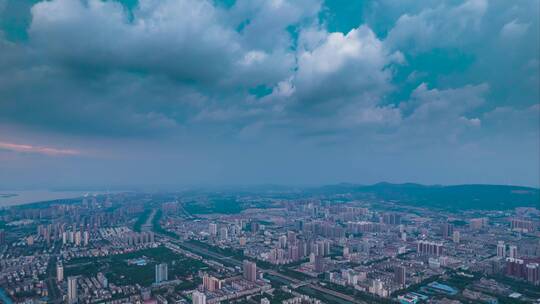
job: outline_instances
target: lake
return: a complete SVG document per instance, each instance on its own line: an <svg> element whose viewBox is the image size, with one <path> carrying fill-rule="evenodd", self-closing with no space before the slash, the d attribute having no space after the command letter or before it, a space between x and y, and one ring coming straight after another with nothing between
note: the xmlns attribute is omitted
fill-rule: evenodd
<svg viewBox="0 0 540 304"><path fill-rule="evenodd" d="M81 197L89 192L83 191L59 191L39 190L17 191L4 190L0 190L0 208L4 207L27 204L37 202L54 200L59 199L63 199L74 198Z"/></svg>

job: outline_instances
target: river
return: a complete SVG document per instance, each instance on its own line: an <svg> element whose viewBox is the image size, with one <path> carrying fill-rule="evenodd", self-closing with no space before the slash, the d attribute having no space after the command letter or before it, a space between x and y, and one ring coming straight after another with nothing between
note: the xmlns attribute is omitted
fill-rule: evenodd
<svg viewBox="0 0 540 304"><path fill-rule="evenodd" d="M11 304L13 304L13 302L7 295L4 290L5 289L0 288L0 303Z"/></svg>

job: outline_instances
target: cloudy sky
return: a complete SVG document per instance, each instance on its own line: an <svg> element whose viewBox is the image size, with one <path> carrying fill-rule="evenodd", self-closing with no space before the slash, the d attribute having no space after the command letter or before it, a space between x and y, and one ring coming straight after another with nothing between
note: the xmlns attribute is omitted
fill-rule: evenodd
<svg viewBox="0 0 540 304"><path fill-rule="evenodd" d="M436 184L493 183L540 186L539 26L540 0L473 0L423 1L365 0L107 0L0 0L0 184L3 188L18 187L29 188L142 185L321 184L343 182L370 183L382 181Z"/></svg>

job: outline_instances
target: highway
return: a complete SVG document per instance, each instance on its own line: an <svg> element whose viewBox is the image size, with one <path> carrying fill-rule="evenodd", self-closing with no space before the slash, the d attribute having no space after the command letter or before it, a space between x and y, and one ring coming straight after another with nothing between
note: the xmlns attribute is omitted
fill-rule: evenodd
<svg viewBox="0 0 540 304"><path fill-rule="evenodd" d="M361 304L365 304L367 302L361 301L356 299L352 296L345 294L326 288L323 287L319 285L313 284L308 284L307 286L320 292L326 293L350 302L353 303Z"/></svg>
<svg viewBox="0 0 540 304"><path fill-rule="evenodd" d="M286 279L290 281L295 285L297 285L297 287L304 286L311 288L320 292L326 293L341 299L354 303L362 304L367 302L360 301L349 295L338 292L321 286L317 284L315 284L311 281L301 281L297 279L288 276L273 270L267 270L269 269L263 271L266 273Z"/></svg>
<svg viewBox="0 0 540 304"><path fill-rule="evenodd" d="M287 280L298 286L304 286L312 289L354 304L365 304L366 302L356 299L352 296L326 288L314 283L299 280L273 270L260 267L259 268L264 272ZM203 255L212 258L225 265L230 265L242 267L243 262L231 257L224 256L220 254L192 244L183 242L162 234L159 234L160 237L187 250L199 255Z"/></svg>
<svg viewBox="0 0 540 304"><path fill-rule="evenodd" d="M220 262L225 265L237 266L242 267L243 262L235 259L231 257L224 256L215 252L206 249L192 244L183 242L176 240L167 237L170 242L192 252L200 255L207 256Z"/></svg>
<svg viewBox="0 0 540 304"><path fill-rule="evenodd" d="M62 295L58 287L56 280L56 256L60 249L60 245L56 244L54 251L51 255L49 261L47 269L47 277L45 280L49 294L49 299L48 303L52 303L56 304L58 303L62 303Z"/></svg>

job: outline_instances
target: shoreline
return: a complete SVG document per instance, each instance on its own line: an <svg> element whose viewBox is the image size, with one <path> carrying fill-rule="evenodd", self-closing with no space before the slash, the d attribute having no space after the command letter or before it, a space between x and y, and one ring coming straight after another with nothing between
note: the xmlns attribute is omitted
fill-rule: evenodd
<svg viewBox="0 0 540 304"><path fill-rule="evenodd" d="M0 208L7 208L49 201L61 199L71 199L80 197L91 194L102 194L108 191L62 191L40 190L33 190L13 191L7 190L0 193Z"/></svg>

